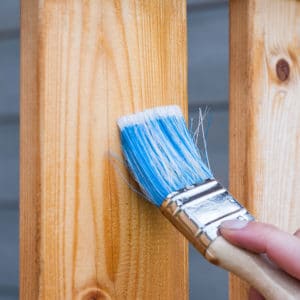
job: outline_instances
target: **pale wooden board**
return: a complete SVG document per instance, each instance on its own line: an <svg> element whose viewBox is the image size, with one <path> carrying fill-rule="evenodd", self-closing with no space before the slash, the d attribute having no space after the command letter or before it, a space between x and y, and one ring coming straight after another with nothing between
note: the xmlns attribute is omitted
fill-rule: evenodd
<svg viewBox="0 0 300 300"><path fill-rule="evenodd" d="M23 0L22 5L22 43L21 86L22 96L21 119L21 299L51 298L70 299L77 297L112 299L187 299L187 243L161 215L158 210L137 197L122 179L120 172L125 172L122 165L118 171L109 160L109 150L120 156L119 140L116 120L123 114L161 104L178 103L187 111L186 90L186 18L184 1L86 1L33 1Z"/></svg>
<svg viewBox="0 0 300 300"><path fill-rule="evenodd" d="M232 192L242 201L259 220L275 224L284 229L292 232L300 227L300 186L298 182L300 175L300 161L299 157L300 141L299 137L300 129L300 120L299 116L300 108L299 96L300 92L299 71L299 35L300 5L299 1L270 0L262 1L243 1L233 0L231 4L231 59L230 72L231 76L230 127L230 184ZM283 57L290 63L290 78L283 82L278 79L276 73L276 62ZM236 279L231 279L231 299L247 299L247 287Z"/></svg>

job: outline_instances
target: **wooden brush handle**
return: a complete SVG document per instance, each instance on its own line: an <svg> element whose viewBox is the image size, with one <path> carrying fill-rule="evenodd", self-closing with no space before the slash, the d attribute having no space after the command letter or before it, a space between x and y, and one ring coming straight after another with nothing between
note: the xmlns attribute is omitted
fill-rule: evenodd
<svg viewBox="0 0 300 300"><path fill-rule="evenodd" d="M252 253L237 247L231 244L222 237L221 236L212 242L206 252L206 258L211 262L235 274L243 279L256 289L268 300L281 300L300 299L300 282L279 269L261 255Z"/></svg>

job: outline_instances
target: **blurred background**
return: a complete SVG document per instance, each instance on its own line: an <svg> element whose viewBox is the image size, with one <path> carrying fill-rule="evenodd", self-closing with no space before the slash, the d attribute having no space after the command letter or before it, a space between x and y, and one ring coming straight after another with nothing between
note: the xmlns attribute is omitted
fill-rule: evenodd
<svg viewBox="0 0 300 300"><path fill-rule="evenodd" d="M226 186L228 185L228 5L227 1L215 0L188 0L188 52L189 56L188 73L189 109L190 117L197 120L197 114L199 107L210 106L210 123L207 140L211 167L217 178ZM12 300L18 299L18 233L19 171L19 34L19 0L1 0L0 5L0 300ZM190 300L223 300L228 299L228 282L227 273L207 263L194 249L190 246Z"/></svg>

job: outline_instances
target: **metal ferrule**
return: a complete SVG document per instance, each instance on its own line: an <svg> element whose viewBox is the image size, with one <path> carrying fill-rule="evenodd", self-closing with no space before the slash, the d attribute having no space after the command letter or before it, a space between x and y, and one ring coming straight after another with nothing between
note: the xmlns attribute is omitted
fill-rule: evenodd
<svg viewBox="0 0 300 300"><path fill-rule="evenodd" d="M169 195L163 203L160 208L162 212L175 226L178 230L182 232L191 243L204 255L211 242L217 238L218 234L218 229L221 223L226 220L237 219L250 221L255 219L241 204L234 199L222 185L215 180L208 180L204 183L190 186Z"/></svg>

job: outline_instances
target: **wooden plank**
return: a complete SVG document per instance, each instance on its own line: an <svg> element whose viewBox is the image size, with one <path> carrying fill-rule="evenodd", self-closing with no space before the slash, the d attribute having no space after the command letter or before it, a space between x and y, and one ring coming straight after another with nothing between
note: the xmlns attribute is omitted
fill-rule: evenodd
<svg viewBox="0 0 300 300"><path fill-rule="evenodd" d="M300 3L296 1L275 0L257 1L245 1L231 0L230 5L230 188L233 194L244 203L259 220L271 223L291 232L295 231L300 225L300 186L297 181L300 175L300 161L299 157L300 141L300 120L299 116L300 108L299 95L300 91L299 62L299 38ZM247 299L247 286L236 278L232 277L230 283L230 299ZM287 72L287 67L277 67L278 63L283 58L289 65L289 76Z"/></svg>
<svg viewBox="0 0 300 300"><path fill-rule="evenodd" d="M109 152L120 155L119 140L116 119L122 115L157 105L177 103L187 112L186 83L186 2L179 0L156 1L64 0L22 0L21 5L21 181L20 234L20 297L24 299L187 299L187 243L154 207L142 200L129 189L121 174L126 172L122 164L117 169L109 157Z"/></svg>
<svg viewBox="0 0 300 300"><path fill-rule="evenodd" d="M40 239L40 235L41 189L40 139L39 116L39 101L38 64L38 26L37 1L25 1L21 1L21 39L20 92L20 228L19 232L20 238L20 276L20 299L38 299L39 295L39 279L41 270Z"/></svg>

